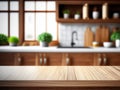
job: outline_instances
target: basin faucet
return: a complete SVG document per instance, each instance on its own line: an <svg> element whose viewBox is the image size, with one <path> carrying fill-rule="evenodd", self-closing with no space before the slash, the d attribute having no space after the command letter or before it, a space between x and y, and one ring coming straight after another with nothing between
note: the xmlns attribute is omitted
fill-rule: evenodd
<svg viewBox="0 0 120 90"><path fill-rule="evenodd" d="M74 41L74 37L72 36L76 35L76 40L78 40L78 35L76 31L73 31L72 33L71 44L72 48L75 44Z"/></svg>

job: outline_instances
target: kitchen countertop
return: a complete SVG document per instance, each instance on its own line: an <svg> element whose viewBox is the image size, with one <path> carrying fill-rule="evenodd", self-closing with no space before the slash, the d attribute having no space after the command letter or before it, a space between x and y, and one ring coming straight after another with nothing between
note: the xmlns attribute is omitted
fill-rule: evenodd
<svg viewBox="0 0 120 90"><path fill-rule="evenodd" d="M27 86L31 87L38 86L44 87L47 86L53 87L54 86L63 87L67 86L74 87L78 86L81 87L86 86L91 87L96 86L103 87L120 87L120 66L0 66L0 87L15 86Z"/></svg>
<svg viewBox="0 0 120 90"><path fill-rule="evenodd" d="M84 52L82 53L91 52L91 53L98 52L102 53L106 52L110 53L111 52L119 53L120 52L120 48L111 47L111 48L98 47L96 48L91 47L89 48L63 48L51 47L47 47L33 46L18 46L14 47L10 46L0 46L0 52L62 52L60 53L65 52L70 52L68 53L77 52Z"/></svg>

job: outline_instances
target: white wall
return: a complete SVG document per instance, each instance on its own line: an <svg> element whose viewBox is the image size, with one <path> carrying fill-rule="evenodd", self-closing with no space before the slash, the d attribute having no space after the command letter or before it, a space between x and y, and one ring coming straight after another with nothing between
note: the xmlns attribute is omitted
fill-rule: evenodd
<svg viewBox="0 0 120 90"><path fill-rule="evenodd" d="M120 27L120 24L110 24L112 23L106 24L98 24L100 23L96 24L88 24L84 23L86 24L77 23L71 24L73 23L60 23L59 26L59 41L61 46L71 46L71 36L73 31L77 31L78 35L78 40L75 40L74 38L74 40L76 44L76 46L84 46L84 33L87 27L91 27L91 29L94 33L95 32L97 27L101 25L105 25L109 27L110 28L110 32L111 31L113 27Z"/></svg>

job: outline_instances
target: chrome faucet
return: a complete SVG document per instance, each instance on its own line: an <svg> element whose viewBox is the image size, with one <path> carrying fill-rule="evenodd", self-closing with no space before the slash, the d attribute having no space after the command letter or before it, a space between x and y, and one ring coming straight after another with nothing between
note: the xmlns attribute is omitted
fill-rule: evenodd
<svg viewBox="0 0 120 90"><path fill-rule="evenodd" d="M72 33L71 44L72 47L75 45L73 36L75 33L76 37L76 40L78 40L78 35L76 31L73 31Z"/></svg>

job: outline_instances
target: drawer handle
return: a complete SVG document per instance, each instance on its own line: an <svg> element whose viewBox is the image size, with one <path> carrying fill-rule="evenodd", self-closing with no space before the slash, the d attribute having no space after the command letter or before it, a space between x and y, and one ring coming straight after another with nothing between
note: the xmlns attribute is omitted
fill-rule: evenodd
<svg viewBox="0 0 120 90"><path fill-rule="evenodd" d="M69 65L70 61L70 60L67 56L66 61L66 65Z"/></svg>
<svg viewBox="0 0 120 90"><path fill-rule="evenodd" d="M98 58L98 65L101 65L102 58Z"/></svg>
<svg viewBox="0 0 120 90"><path fill-rule="evenodd" d="M18 57L18 61L20 64L21 60L21 57Z"/></svg>
<svg viewBox="0 0 120 90"><path fill-rule="evenodd" d="M107 63L107 58L104 58L103 61L104 65L108 64Z"/></svg>
<svg viewBox="0 0 120 90"><path fill-rule="evenodd" d="M18 65L20 65L22 60L21 57L18 57L17 62L18 60Z"/></svg>
<svg viewBox="0 0 120 90"><path fill-rule="evenodd" d="M40 65L42 65L42 58L40 58Z"/></svg>
<svg viewBox="0 0 120 90"><path fill-rule="evenodd" d="M44 57L44 65L48 64L47 63L47 59L48 58Z"/></svg>

